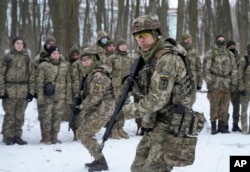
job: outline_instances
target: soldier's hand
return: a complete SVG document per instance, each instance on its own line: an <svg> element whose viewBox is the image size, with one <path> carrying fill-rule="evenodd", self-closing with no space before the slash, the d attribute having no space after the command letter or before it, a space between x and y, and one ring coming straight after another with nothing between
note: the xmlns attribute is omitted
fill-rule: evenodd
<svg viewBox="0 0 250 172"><path fill-rule="evenodd" d="M242 96L246 96L246 91L244 90L242 91L240 91L240 95Z"/></svg>
<svg viewBox="0 0 250 172"><path fill-rule="evenodd" d="M0 99L6 99L10 97L8 96L6 92L4 95L0 95Z"/></svg>
<svg viewBox="0 0 250 172"><path fill-rule="evenodd" d="M26 98L28 102L31 102L32 101L34 96L30 93L29 92Z"/></svg>

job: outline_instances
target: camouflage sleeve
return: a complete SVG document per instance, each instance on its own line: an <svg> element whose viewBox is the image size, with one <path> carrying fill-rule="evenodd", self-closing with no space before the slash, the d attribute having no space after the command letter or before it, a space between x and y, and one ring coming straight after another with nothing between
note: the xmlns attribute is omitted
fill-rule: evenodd
<svg viewBox="0 0 250 172"><path fill-rule="evenodd" d="M100 103L104 97L106 92L107 92L110 87L111 83L111 81L106 74L105 74L101 72L96 72L93 76L89 76L93 79L90 79L90 82L88 83L89 87L87 87L91 90L89 90L89 94L87 96L83 101L80 107L80 109L84 109L86 111L90 110L88 109Z"/></svg>
<svg viewBox="0 0 250 172"><path fill-rule="evenodd" d="M5 60L5 56L1 58L0 59L0 69L1 67L0 74L0 95L2 95L2 97L5 93L5 78L6 64L4 58Z"/></svg>
<svg viewBox="0 0 250 172"><path fill-rule="evenodd" d="M68 67L68 70L66 78L66 103L68 104L72 104L72 88L71 81L70 70Z"/></svg>
<svg viewBox="0 0 250 172"><path fill-rule="evenodd" d="M239 90L241 91L245 90L244 84L244 80L243 75L244 77L244 68L246 63L244 57L241 57L239 61L238 75L239 85Z"/></svg>
<svg viewBox="0 0 250 172"><path fill-rule="evenodd" d="M237 86L238 82L237 66L235 59L232 54L233 59L232 57L231 60L232 65L231 78L231 85L235 87Z"/></svg>
<svg viewBox="0 0 250 172"><path fill-rule="evenodd" d="M211 53L209 50L206 55L203 62L203 76L205 81L207 85L211 85L212 83L212 77L210 71L211 66L212 64Z"/></svg>
<svg viewBox="0 0 250 172"><path fill-rule="evenodd" d="M45 100L44 96L43 89L45 83L46 71L45 63L41 63L38 68L38 75L36 80L37 92L37 98L38 104L45 104Z"/></svg>
<svg viewBox="0 0 250 172"><path fill-rule="evenodd" d="M201 88L203 80L202 74L202 71L201 60L197 53L196 54L196 66L197 80L197 86L200 86Z"/></svg>
<svg viewBox="0 0 250 172"><path fill-rule="evenodd" d="M74 97L76 94L77 94L79 85L80 83L80 76L79 71L80 73L78 63L80 62L76 61L71 65L70 70L71 79L72 87L72 93Z"/></svg>
<svg viewBox="0 0 250 172"><path fill-rule="evenodd" d="M111 67L112 67L112 60L114 56L113 55L109 55L111 56L108 56L107 61L107 65Z"/></svg>
<svg viewBox="0 0 250 172"><path fill-rule="evenodd" d="M129 104L124 106L122 110L126 118L136 118L145 116L150 114L151 115L155 112L156 112L162 109L169 102L175 81L180 81L180 78L183 78L186 74L185 66L182 60L178 57L174 55L166 54L159 59L155 67L155 70L152 75L150 83L151 83L149 93L143 98L142 98L136 103Z"/></svg>
<svg viewBox="0 0 250 172"><path fill-rule="evenodd" d="M34 68L32 64L32 61L30 61L28 65L29 65L28 68L29 68L28 71L28 92L32 94L33 96L35 93L35 77Z"/></svg>

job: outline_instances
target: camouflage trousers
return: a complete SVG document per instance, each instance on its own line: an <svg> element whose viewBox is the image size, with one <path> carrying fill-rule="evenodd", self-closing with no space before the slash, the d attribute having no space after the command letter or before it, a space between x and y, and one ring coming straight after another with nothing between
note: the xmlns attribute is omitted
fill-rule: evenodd
<svg viewBox="0 0 250 172"><path fill-rule="evenodd" d="M172 166L168 166L164 161L164 150L165 136L167 133L162 129L162 125L166 125L167 124L159 123L161 122L157 123L155 128L150 132L145 132L140 142L137 147L136 151L136 155L131 167L131 172L169 172L171 171L173 167Z"/></svg>
<svg viewBox="0 0 250 172"><path fill-rule="evenodd" d="M23 130L22 129L24 122L25 109L26 109L28 103L26 99L19 99L11 98L7 98L2 101L2 105L5 112L4 121L3 120L2 130L3 138L12 138L16 136L17 137L21 137L22 135Z"/></svg>
<svg viewBox="0 0 250 172"><path fill-rule="evenodd" d="M246 133L250 132L250 124L248 124L248 116L247 112L249 105L250 97L250 93L248 92L247 91L246 96L240 96L241 110L241 121L242 133ZM250 116L249 114L249 118L250 120Z"/></svg>
<svg viewBox="0 0 250 172"><path fill-rule="evenodd" d="M232 113L233 121L233 125L238 125L239 119L240 113L239 115L240 107L240 92L231 92L231 100L233 108L233 115Z"/></svg>
<svg viewBox="0 0 250 172"><path fill-rule="evenodd" d="M213 121L219 120L225 122L223 123L227 123L228 114L228 110L230 99L230 93L229 89L223 88L216 88L218 89L209 90L207 94L208 100L209 98L210 106L210 120Z"/></svg>
<svg viewBox="0 0 250 172"><path fill-rule="evenodd" d="M54 99L45 99L45 105L39 105L39 115L40 121L41 133L47 133L49 132L58 133L60 129L61 119L62 121L62 115L64 114L65 108L65 101L54 101Z"/></svg>

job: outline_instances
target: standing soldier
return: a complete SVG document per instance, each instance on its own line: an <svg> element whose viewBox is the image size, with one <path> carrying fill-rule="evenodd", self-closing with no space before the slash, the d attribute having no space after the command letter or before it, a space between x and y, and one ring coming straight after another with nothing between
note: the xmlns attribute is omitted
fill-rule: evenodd
<svg viewBox="0 0 250 172"><path fill-rule="evenodd" d="M115 54L108 57L108 61L107 65L111 66L112 68L112 82L114 89L116 102L117 100L117 103L121 95L122 87L122 81L124 77L129 75L130 74L131 60L129 56L128 55L127 49L128 49L126 41L122 39L119 39L116 44L116 50ZM123 138L128 139L129 137L127 133L123 130L123 128L125 121L124 117L123 117L116 123L112 130L112 138L115 139L119 139Z"/></svg>
<svg viewBox="0 0 250 172"><path fill-rule="evenodd" d="M238 125L240 113L240 95L239 86L239 82L237 82L237 86L235 90L230 90L231 92L231 100L233 107L233 116L232 114L233 120L233 125L232 130L233 132L237 132L237 131L241 132L241 130ZM233 40L229 40L226 45L227 49L233 53L237 67L237 71L239 70L240 66L240 58L241 58L236 48L236 44ZM229 115L228 118L229 120ZM227 125L228 127L228 124Z"/></svg>
<svg viewBox="0 0 250 172"><path fill-rule="evenodd" d="M196 49L192 47L192 38L190 34L186 33L185 32L182 36L182 39L181 44L185 49L187 52L186 56L189 58L190 65L190 69L192 73L195 84L195 88L192 94L192 97L191 108L194 103L196 99L196 89L199 90L201 89L202 85L203 77L202 79L201 65L201 61L197 53Z"/></svg>
<svg viewBox="0 0 250 172"><path fill-rule="evenodd" d="M108 40L106 46L106 53L105 54L107 58L111 55L115 53L115 48L116 50L114 41L110 40Z"/></svg>
<svg viewBox="0 0 250 172"><path fill-rule="evenodd" d="M204 78L206 82L208 90L207 96L209 100L210 104L210 110L211 130L211 134L216 134L217 132L225 133L229 133L227 123L228 114L228 110L230 99L230 90L232 91L236 89L237 83L237 67L235 61L234 55L226 48L225 41L225 37L222 35L218 35L215 40L215 44L210 51L207 52L204 61L204 68L203 70L204 74ZM218 132L217 130L217 119L218 121Z"/></svg>
<svg viewBox="0 0 250 172"><path fill-rule="evenodd" d="M241 112L241 120L242 134L250 134L250 125L248 122L248 115L250 119L250 117L248 113L247 115L248 106L249 108L250 94L250 69L249 65L250 61L250 42L247 46L247 54L245 57L241 57L240 61L239 74L239 86L240 94Z"/></svg>
<svg viewBox="0 0 250 172"><path fill-rule="evenodd" d="M45 62L41 63L38 68L37 87L37 99L39 107L41 108L40 121L42 137L42 142L47 144L52 143L52 144L61 143L58 139L58 134L60 129L60 125L65 108L65 104L72 105L71 83L70 76L69 68L66 63L61 61L60 57L60 53L59 49L55 46L51 46L48 50L49 54L49 58L46 58Z"/></svg>
<svg viewBox="0 0 250 172"><path fill-rule="evenodd" d="M178 132L172 133L170 126L176 125L178 128L183 128L182 124L186 123L186 118L183 117L183 122L177 125L177 121L172 119L188 114L188 108L184 108L189 104L185 104L183 100L187 97L190 97L194 84L194 83L190 81L185 65L181 57L175 52L174 48L177 43L169 39L165 41L161 38L160 24L158 18L155 16L144 15L137 18L132 23L132 33L139 47L139 50L145 63L139 71L138 82L138 87L133 87L133 91L140 95L138 101L124 106L121 111L125 116L127 118L133 118L144 117L143 120L146 118L149 127L145 127L144 134L136 150L136 155L131 168L131 172L152 171L162 171L169 172L172 170L173 166L188 165L192 164L194 159L194 146L195 148L197 138L193 137L184 137L184 133L177 130L172 130ZM191 154L180 157L180 152L183 152L183 149L190 148L191 144L193 148L188 150ZM183 146L184 141L187 145ZM185 127L184 131L188 131Z"/></svg>
<svg viewBox="0 0 250 172"><path fill-rule="evenodd" d="M108 166L103 154L97 151L99 146L98 142L95 138L95 134L107 123L114 110L115 102L112 84L109 76L111 72L111 67L105 65L101 65L99 60L99 56L94 49L86 48L81 56L84 69L83 68L84 73L87 77L84 83L83 90L83 97L82 102L78 111L79 115L80 121L81 122L80 127L77 131L77 136L81 141L83 145L90 153L94 157L94 161L90 163L86 163L85 166L89 168L89 172L105 170L108 170Z"/></svg>
<svg viewBox="0 0 250 172"><path fill-rule="evenodd" d="M28 143L21 138L22 134L22 127L24 123L24 117L26 108L28 102L32 101L34 93L34 76L32 73L31 62L28 53L24 48L24 42L22 38L18 37L13 39L12 43L13 47L11 48L10 52L3 57L0 62L1 69L0 76L0 97L3 101L2 100L2 105L5 112L4 120L2 127L3 141L7 145L11 145L16 143L20 145L24 145Z"/></svg>

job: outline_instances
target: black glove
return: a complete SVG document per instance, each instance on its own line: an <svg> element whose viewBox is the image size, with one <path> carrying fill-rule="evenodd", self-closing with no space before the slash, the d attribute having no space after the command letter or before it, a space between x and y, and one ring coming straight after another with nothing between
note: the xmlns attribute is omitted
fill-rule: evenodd
<svg viewBox="0 0 250 172"><path fill-rule="evenodd" d="M246 96L246 91L244 90L242 91L240 91L240 95L242 96Z"/></svg>
<svg viewBox="0 0 250 172"><path fill-rule="evenodd" d="M74 97L74 102L75 104L73 105L77 105L76 106L81 104L82 102L82 101L81 97L76 97L78 96Z"/></svg>
<svg viewBox="0 0 250 172"><path fill-rule="evenodd" d="M74 115L77 115L82 111L78 108L74 108L73 111Z"/></svg>
<svg viewBox="0 0 250 172"><path fill-rule="evenodd" d="M197 90L201 90L202 87L201 86L197 86Z"/></svg>
<svg viewBox="0 0 250 172"><path fill-rule="evenodd" d="M3 96L1 94L0 99L6 99L10 97L8 96L6 92Z"/></svg>
<svg viewBox="0 0 250 172"><path fill-rule="evenodd" d="M26 98L28 102L31 102L32 101L34 96L30 93L29 92Z"/></svg>
<svg viewBox="0 0 250 172"><path fill-rule="evenodd" d="M35 93L34 96L34 98L38 99L37 98L37 93Z"/></svg>
<svg viewBox="0 0 250 172"><path fill-rule="evenodd" d="M175 113L180 114L184 114L185 108L185 106L181 104L178 104L176 108Z"/></svg>

